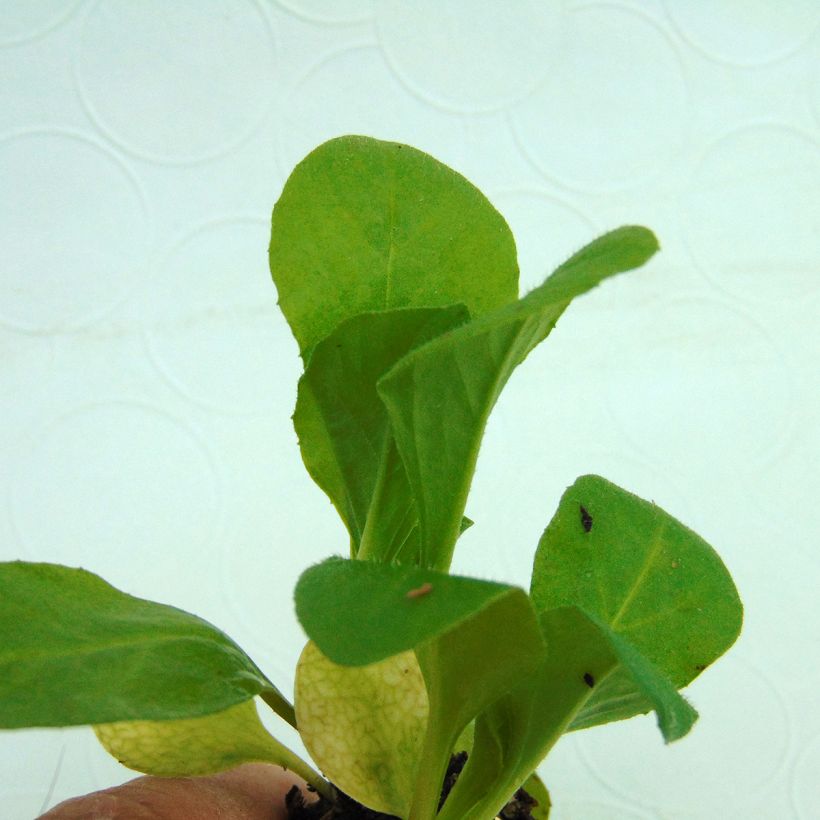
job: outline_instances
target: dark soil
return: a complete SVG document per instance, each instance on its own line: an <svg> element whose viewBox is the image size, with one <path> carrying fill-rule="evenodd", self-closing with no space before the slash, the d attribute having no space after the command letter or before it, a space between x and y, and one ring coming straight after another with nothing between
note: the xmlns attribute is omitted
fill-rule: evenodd
<svg viewBox="0 0 820 820"><path fill-rule="evenodd" d="M290 820L398 820L396 817L369 809L334 787L332 800L322 796L308 803L298 787L294 786L284 798ZM524 789L519 789L499 814L503 820L534 820L531 810L538 804ZM446 798L456 781L467 760L467 752L462 752L452 756L442 788L442 793L439 808L443 805Z"/></svg>

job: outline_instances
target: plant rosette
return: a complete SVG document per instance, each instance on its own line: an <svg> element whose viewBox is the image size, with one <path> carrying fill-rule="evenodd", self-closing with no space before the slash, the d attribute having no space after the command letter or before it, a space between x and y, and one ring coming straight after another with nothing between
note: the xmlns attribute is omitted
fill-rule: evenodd
<svg viewBox="0 0 820 820"><path fill-rule="evenodd" d="M306 469L334 504L350 536L345 552L306 569L295 588L296 614L309 639L296 668L295 706L228 636L192 614L122 593L85 569L11 561L0 566L0 727L92 725L103 746L129 768L161 776L210 774L248 761L269 761L298 773L325 801L339 801L339 790L373 811L409 820L488 820L515 810L509 802L523 784L538 804L525 809L540 820L549 814L549 796L534 772L563 734L653 711L666 743L689 732L697 713L679 692L733 644L741 628L742 608L731 577L713 548L669 514L599 476L583 475L568 487L537 546L529 589L449 573L459 535L472 523L464 513L487 419L511 373L552 330L572 301L613 275L641 267L659 250L651 230L631 225L608 232L574 254L538 287L519 298L515 242L505 220L465 178L411 146L349 135L320 145L293 170L273 211L269 262L281 306L298 343L304 364L293 419ZM261 724L257 701L300 732L313 764L294 754Z"/></svg>

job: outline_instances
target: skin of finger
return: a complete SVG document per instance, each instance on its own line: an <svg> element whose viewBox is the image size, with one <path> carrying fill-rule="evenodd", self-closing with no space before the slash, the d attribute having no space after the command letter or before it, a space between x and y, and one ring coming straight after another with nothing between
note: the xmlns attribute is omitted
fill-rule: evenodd
<svg viewBox="0 0 820 820"><path fill-rule="evenodd" d="M66 801L41 816L40 820L144 820L287 820L283 797L294 784L304 788L304 782L291 773L271 764L245 764L232 770L209 777L185 778L141 777L120 786Z"/></svg>

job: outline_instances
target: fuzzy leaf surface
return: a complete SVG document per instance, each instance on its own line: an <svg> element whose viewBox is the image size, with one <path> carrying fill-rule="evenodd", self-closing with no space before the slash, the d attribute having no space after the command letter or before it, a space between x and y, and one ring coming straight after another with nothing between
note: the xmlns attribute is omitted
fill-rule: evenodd
<svg viewBox="0 0 820 820"><path fill-rule="evenodd" d="M248 700L225 710L202 717L159 721L128 721L97 725L93 729L104 748L123 765L149 775L176 777L206 775L222 771L247 762L264 762L276 764L296 772L314 785L321 779L305 763L269 734L260 721L254 701Z"/></svg>
<svg viewBox="0 0 820 820"><path fill-rule="evenodd" d="M538 612L562 606L577 606L608 629L668 678L676 689L684 687L733 644L742 626L742 608L735 585L719 556L703 539L652 503L643 500L600 477L590 475L579 478L563 495L557 512L540 541L534 562L531 595ZM621 668L597 688L569 728L576 729L622 719L647 711L652 706Z"/></svg>
<svg viewBox="0 0 820 820"><path fill-rule="evenodd" d="M430 714L418 768L426 774L417 780L409 814L410 820L433 817L450 754L464 729L479 714L543 660L545 647L530 599L518 588L409 566L331 559L305 571L296 587L297 616L308 635L328 658L341 665L366 665L404 651L415 650L427 690Z"/></svg>
<svg viewBox="0 0 820 820"><path fill-rule="evenodd" d="M262 695L286 720L294 721L292 707L234 642L208 622L179 609L127 595L88 571L53 564L13 562L0 565L0 727L61 726L131 720L159 720L199 717Z"/></svg>
<svg viewBox="0 0 820 820"><path fill-rule="evenodd" d="M505 221L483 194L462 176L425 153L405 145L359 136L346 136L328 141L309 154L292 172L273 211L269 263L282 308L304 357L343 320L361 313L401 307L427 307L464 303L472 316L479 315L517 298L518 270L514 240Z"/></svg>
<svg viewBox="0 0 820 820"><path fill-rule="evenodd" d="M387 407L397 444L420 513L421 565L441 569L449 568L487 419L501 391L513 371L551 330L571 300L610 276L642 265L657 251L657 240L647 228L627 226L603 235L569 259L539 287L521 299L474 320L408 354L379 382L379 391Z"/></svg>
<svg viewBox="0 0 820 820"><path fill-rule="evenodd" d="M658 713L660 726L667 740L677 739L687 732L696 719L696 713L678 693L670 681L625 641L575 607L561 607L540 613L539 621L548 650L540 666L480 714L476 721L473 751L441 813L440 820L482 820L497 813L511 794L540 763L580 711L594 697L595 689L619 668Z"/></svg>
<svg viewBox="0 0 820 820"><path fill-rule="evenodd" d="M299 384L294 421L302 456L309 473L330 498L348 528L354 556L367 529L368 557L390 558L400 550L417 524L417 514L403 465L394 444L385 407L376 391L376 383L393 365L414 348L470 319L462 305L443 308L410 308L361 314L345 320L315 347Z"/></svg>
<svg viewBox="0 0 820 820"><path fill-rule="evenodd" d="M327 657L337 664L355 666L370 664L407 650L416 649L425 643L455 630L463 623L474 620L484 611L509 600L512 610L520 613L522 636L541 646L540 636L530 602L522 590L504 584L451 575L421 568L331 558L306 570L298 581L295 594L297 617L310 638Z"/></svg>

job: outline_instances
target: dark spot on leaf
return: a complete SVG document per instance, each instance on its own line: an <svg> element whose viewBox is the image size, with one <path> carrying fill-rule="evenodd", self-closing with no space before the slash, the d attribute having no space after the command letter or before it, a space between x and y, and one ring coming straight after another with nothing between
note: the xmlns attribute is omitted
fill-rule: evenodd
<svg viewBox="0 0 820 820"><path fill-rule="evenodd" d="M595 686L595 680L592 674L588 672L583 674L583 679L586 685L591 688Z"/></svg>
<svg viewBox="0 0 820 820"><path fill-rule="evenodd" d="M580 516L582 525L585 532L590 532L593 525L593 521L592 517L587 510L582 504L580 507Z"/></svg>
<svg viewBox="0 0 820 820"><path fill-rule="evenodd" d="M708 664L696 664L694 668L697 672L701 672L705 670L707 668Z"/></svg>

